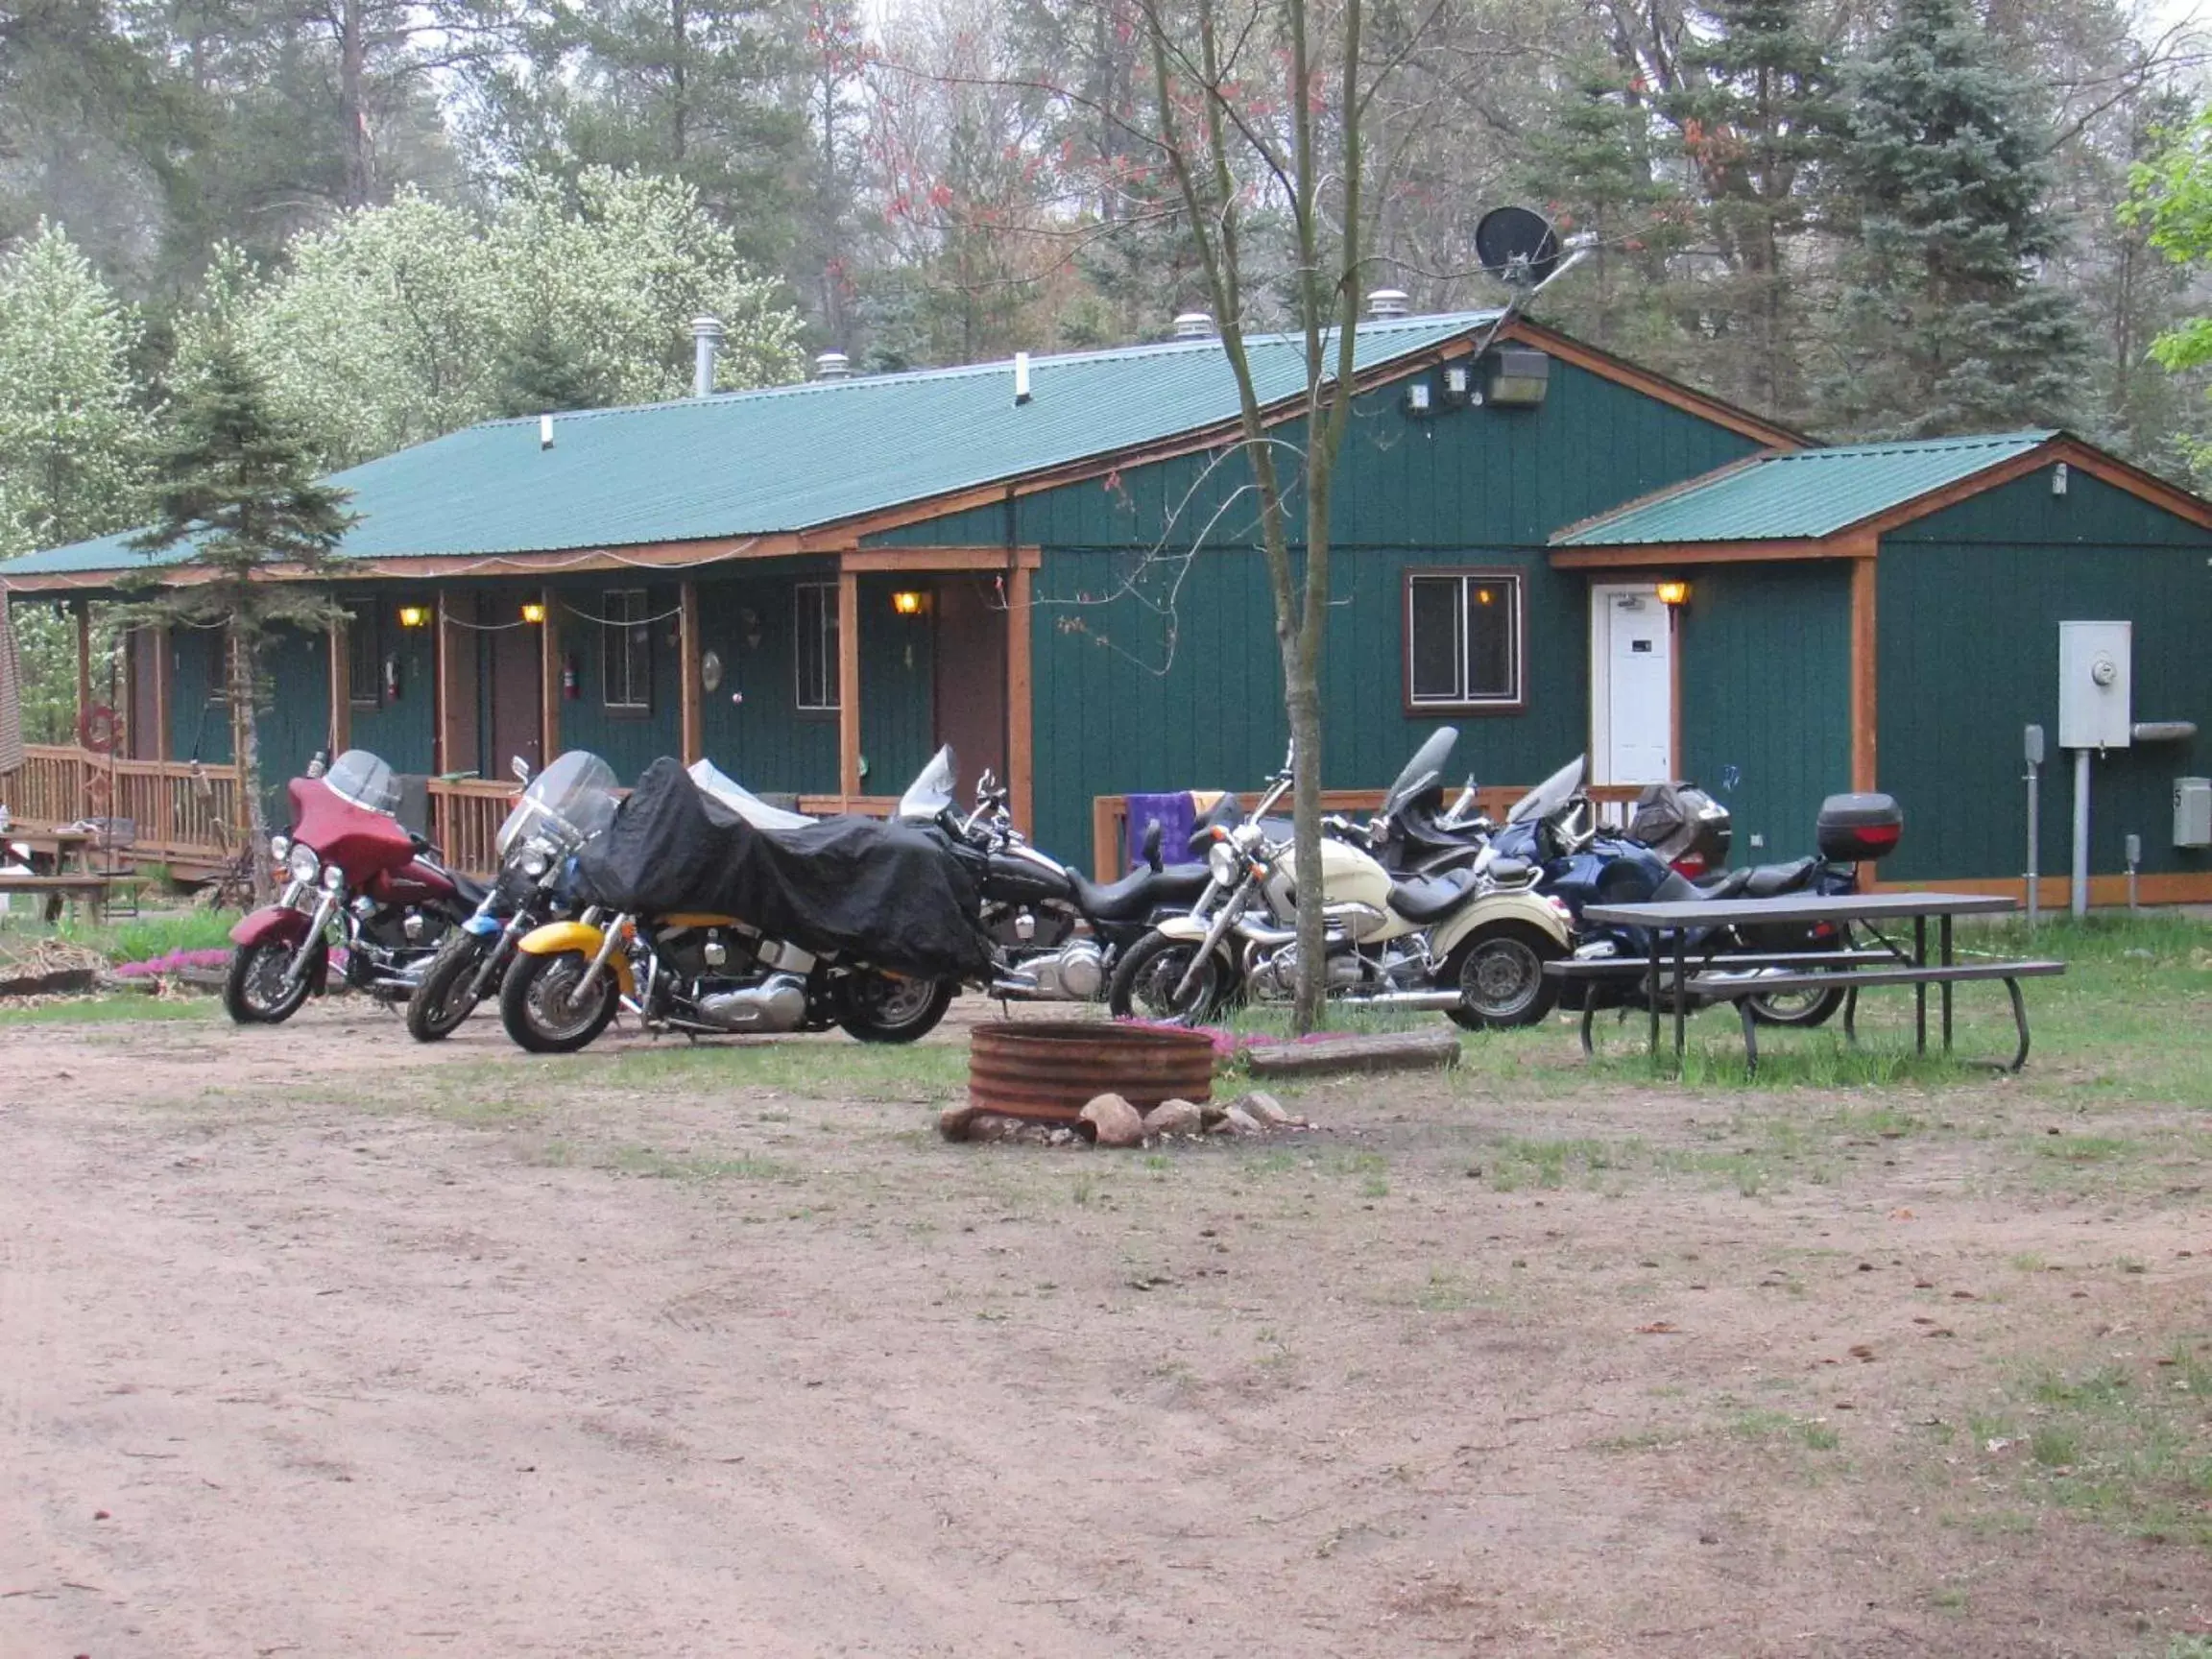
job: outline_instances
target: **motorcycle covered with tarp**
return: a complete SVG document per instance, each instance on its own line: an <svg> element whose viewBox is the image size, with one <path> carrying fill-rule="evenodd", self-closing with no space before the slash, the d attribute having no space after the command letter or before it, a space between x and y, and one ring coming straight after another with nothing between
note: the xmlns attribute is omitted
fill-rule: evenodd
<svg viewBox="0 0 2212 1659"><path fill-rule="evenodd" d="M578 859L577 897L598 915L549 925L525 937L500 995L503 1022L517 1044L538 1052L570 1051L588 1045L624 1006L648 1027L700 1035L843 1029L862 1042L909 1043L935 1026L963 982L987 983L992 966L975 878L934 834L851 815L767 830L703 787L666 757L647 769L606 830Z"/></svg>

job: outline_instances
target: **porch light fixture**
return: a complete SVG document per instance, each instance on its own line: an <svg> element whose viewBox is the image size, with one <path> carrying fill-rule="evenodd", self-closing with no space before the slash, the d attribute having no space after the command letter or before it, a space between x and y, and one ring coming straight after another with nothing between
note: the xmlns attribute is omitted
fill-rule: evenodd
<svg viewBox="0 0 2212 1659"><path fill-rule="evenodd" d="M398 619L402 629L420 629L429 625L431 613L427 606L406 605L398 608Z"/></svg>
<svg viewBox="0 0 2212 1659"><path fill-rule="evenodd" d="M892 605L895 613L902 616L918 616L925 613L926 607L926 597L921 590L896 590L892 595Z"/></svg>
<svg viewBox="0 0 2212 1659"><path fill-rule="evenodd" d="M527 602L522 605L520 613L521 620L527 624L543 624L546 619L546 608L542 602Z"/></svg>
<svg viewBox="0 0 2212 1659"><path fill-rule="evenodd" d="M1656 595L1662 603L1671 608L1686 604L1690 595L1690 585L1684 581L1663 581L1656 585Z"/></svg>

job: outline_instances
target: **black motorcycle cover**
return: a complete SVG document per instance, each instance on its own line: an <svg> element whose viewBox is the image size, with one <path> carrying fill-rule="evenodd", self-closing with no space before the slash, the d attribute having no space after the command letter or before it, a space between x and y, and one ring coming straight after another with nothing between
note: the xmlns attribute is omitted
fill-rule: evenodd
<svg viewBox="0 0 2212 1659"><path fill-rule="evenodd" d="M728 914L810 952L845 954L894 971L930 976L980 975L988 963L975 885L937 840L919 830L858 817L832 817L795 830L759 830L697 788L679 760L662 757L647 768L605 832L580 858L580 886L588 901L631 913L652 915L689 911Z"/></svg>

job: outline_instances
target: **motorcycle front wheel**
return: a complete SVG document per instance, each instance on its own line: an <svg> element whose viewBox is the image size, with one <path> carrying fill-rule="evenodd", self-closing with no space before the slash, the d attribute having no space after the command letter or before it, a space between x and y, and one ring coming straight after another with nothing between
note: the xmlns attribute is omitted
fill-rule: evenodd
<svg viewBox="0 0 2212 1659"><path fill-rule="evenodd" d="M497 939L487 941L464 930L455 930L442 943L409 998L405 1016L408 1032L419 1042L436 1042L448 1036L471 1015L479 999L473 989L488 950L496 947Z"/></svg>
<svg viewBox="0 0 2212 1659"><path fill-rule="evenodd" d="M919 1039L939 1024L956 991L955 981L905 977L865 968L844 977L838 991L838 1024L850 1035L862 1043L905 1044Z"/></svg>
<svg viewBox="0 0 2212 1659"><path fill-rule="evenodd" d="M510 1037L522 1048L535 1053L565 1053L579 1050L593 1041L613 1019L618 1000L618 987L612 972L603 973L597 989L580 1000L575 995L590 960L580 951L547 955L520 955L508 972L500 995L501 1021Z"/></svg>
<svg viewBox="0 0 2212 1659"><path fill-rule="evenodd" d="M1460 946L1446 966L1445 983L1460 991L1460 1001L1447 1012L1454 1022L1468 1029L1526 1026L1541 1022L1557 1003L1561 983L1544 974L1544 965L1564 955L1556 942L1538 929L1519 923L1505 923L1479 930Z"/></svg>
<svg viewBox="0 0 2212 1659"><path fill-rule="evenodd" d="M1218 954L1209 954L1186 996L1176 995L1200 947L1199 942L1150 932L1124 952L1115 971L1108 991L1110 1012L1117 1018L1134 1018L1182 1024L1200 1024L1229 1000L1226 968Z"/></svg>
<svg viewBox="0 0 2212 1659"><path fill-rule="evenodd" d="M239 1024L279 1023L291 1018L304 1003L317 976L317 965L312 959L296 985L286 986L285 975L297 946L272 941L234 950L225 981L223 999L225 1010Z"/></svg>

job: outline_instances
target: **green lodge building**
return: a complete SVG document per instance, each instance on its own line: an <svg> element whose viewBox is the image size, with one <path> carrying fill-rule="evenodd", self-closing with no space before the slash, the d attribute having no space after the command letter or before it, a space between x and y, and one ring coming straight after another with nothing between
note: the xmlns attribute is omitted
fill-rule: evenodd
<svg viewBox="0 0 2212 1659"><path fill-rule="evenodd" d="M483 423L338 474L360 519L343 542L345 626L281 643L260 728L273 789L322 747L366 746L426 783L433 834L461 864L486 864L515 756L536 766L566 747L596 750L627 780L661 754L708 757L748 785L820 810L885 810L940 742L1009 782L1016 813L1041 846L1119 869L1121 798L1188 787L1252 788L1282 757L1286 725L1253 488L1238 444L1238 394L1218 339L1204 338ZM1908 829L1883 881L2018 890L2026 865L2025 727L2051 734L2040 834L2048 900L2061 902L2072 802L2059 731L2061 621L2126 622L2133 720L2212 723L2212 504L2059 431L1827 447L1530 322L1479 314L1370 319L1358 331L1358 397L1333 497L1334 619L1325 661L1326 786L1379 789L1434 726L1458 726L1457 762L1501 798L1586 749L1601 800L1669 776L1697 780L1732 808L1740 862L1811 852L1816 805L1829 792L1881 787L1904 802ZM35 747L0 792L18 818L131 817L141 859L209 860L236 812L216 635L141 630L113 674L86 661L79 687L98 747ZM2176 780L2212 773L2212 739L2169 726L2092 759L2094 900L2119 898L2125 837L2139 835L2146 901L2212 901L2212 847L2177 844ZM114 536L0 565L9 602L87 607L147 562ZM1306 389L1302 337L1253 339L1258 385L1294 454ZM164 574L190 581L188 550Z"/></svg>

